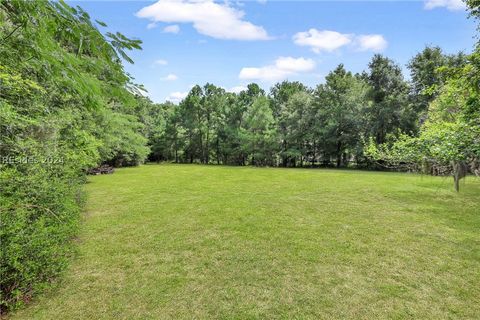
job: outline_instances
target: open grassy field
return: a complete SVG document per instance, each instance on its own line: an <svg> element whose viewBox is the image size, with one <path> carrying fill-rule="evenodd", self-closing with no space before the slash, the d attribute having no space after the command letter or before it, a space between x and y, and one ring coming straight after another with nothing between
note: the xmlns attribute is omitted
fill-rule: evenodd
<svg viewBox="0 0 480 320"><path fill-rule="evenodd" d="M407 319L480 319L480 181L472 177L467 180L460 194L454 193L451 179L406 174L352 171L180 165L146 165L139 168L120 169L113 175L91 177L86 189L89 195L87 209L79 238L79 253L61 283L26 308L12 315L10 319L210 319L214 318L231 319Z"/></svg>

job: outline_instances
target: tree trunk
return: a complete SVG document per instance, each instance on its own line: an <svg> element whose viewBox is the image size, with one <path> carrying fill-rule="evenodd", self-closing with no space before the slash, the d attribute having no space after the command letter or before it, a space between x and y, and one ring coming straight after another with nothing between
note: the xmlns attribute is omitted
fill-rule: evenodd
<svg viewBox="0 0 480 320"><path fill-rule="evenodd" d="M287 149L287 143L285 139L283 142L283 152L282 159L283 167L287 167L288 161L288 156L285 156L285 153Z"/></svg>
<svg viewBox="0 0 480 320"><path fill-rule="evenodd" d="M341 166L342 159L341 146L341 142L337 142L337 146L336 159L336 166L339 167Z"/></svg>
<svg viewBox="0 0 480 320"><path fill-rule="evenodd" d="M190 163L193 163L193 156L192 143L192 139L193 141L191 130L189 133L189 147L190 151L189 149L190 157Z"/></svg>
<svg viewBox="0 0 480 320"><path fill-rule="evenodd" d="M216 142L217 156L217 164L220 164L220 154L219 143L218 134L217 136Z"/></svg>
<svg viewBox="0 0 480 320"><path fill-rule="evenodd" d="M175 144L175 163L178 163L178 146L177 137L175 134L174 146Z"/></svg>
<svg viewBox="0 0 480 320"><path fill-rule="evenodd" d="M315 139L313 142L313 151L311 163L311 166L314 167L315 162L316 150Z"/></svg>
<svg viewBox="0 0 480 320"><path fill-rule="evenodd" d="M453 162L452 163L454 180L454 184L456 192L459 192L459 184L460 180L466 176L468 172L468 168L465 162L463 161L455 161Z"/></svg>
<svg viewBox="0 0 480 320"><path fill-rule="evenodd" d="M342 155L342 165L347 166L348 166L348 157L347 153L344 152Z"/></svg>
<svg viewBox="0 0 480 320"><path fill-rule="evenodd" d="M203 141L203 135L200 129L200 159L201 163L205 163L205 153Z"/></svg>
<svg viewBox="0 0 480 320"><path fill-rule="evenodd" d="M205 146L205 163L208 164L209 162L209 133L210 129L207 127L206 139Z"/></svg>

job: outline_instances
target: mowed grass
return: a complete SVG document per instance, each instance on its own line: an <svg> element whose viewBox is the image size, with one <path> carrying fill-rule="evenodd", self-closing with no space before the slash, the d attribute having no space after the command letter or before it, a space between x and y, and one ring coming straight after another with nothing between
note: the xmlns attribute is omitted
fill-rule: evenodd
<svg viewBox="0 0 480 320"><path fill-rule="evenodd" d="M480 180L469 176L460 194L454 193L451 179L407 174L336 170L261 168L187 165L146 165L138 168L120 169L113 175L91 177L87 186L88 204L79 240L79 253L61 283L26 308L12 315L12 319L349 319L480 319Z"/></svg>

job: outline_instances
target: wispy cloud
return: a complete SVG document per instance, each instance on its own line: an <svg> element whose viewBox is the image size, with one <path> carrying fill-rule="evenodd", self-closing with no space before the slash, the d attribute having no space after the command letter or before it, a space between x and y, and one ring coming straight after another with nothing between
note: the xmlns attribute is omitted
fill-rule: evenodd
<svg viewBox="0 0 480 320"><path fill-rule="evenodd" d="M176 34L180 31L180 27L179 26L175 24L176 25L170 25L165 27L163 30L164 33L171 33Z"/></svg>
<svg viewBox="0 0 480 320"><path fill-rule="evenodd" d="M424 5L425 9L430 10L437 8L441 8L443 7L451 11L465 10L466 6L463 0L426 0Z"/></svg>
<svg viewBox="0 0 480 320"><path fill-rule="evenodd" d="M152 22L148 24L147 25L147 29L153 29L157 27L157 23L156 22Z"/></svg>
<svg viewBox="0 0 480 320"><path fill-rule="evenodd" d="M157 65L167 65L168 63L168 61L163 59L158 59L154 61L154 64Z"/></svg>
<svg viewBox="0 0 480 320"><path fill-rule="evenodd" d="M166 81L174 81L178 79L178 76L174 74L168 74L168 75L162 78L161 79L161 80Z"/></svg>

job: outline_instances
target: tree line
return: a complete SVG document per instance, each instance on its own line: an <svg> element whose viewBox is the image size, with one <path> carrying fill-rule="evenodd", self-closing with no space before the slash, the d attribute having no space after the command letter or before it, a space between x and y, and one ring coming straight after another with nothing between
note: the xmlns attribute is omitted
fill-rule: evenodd
<svg viewBox="0 0 480 320"><path fill-rule="evenodd" d="M268 93L254 83L249 84L245 90L237 94L228 92L222 88L209 83L203 86L195 85L179 104L168 103L152 105L149 114L151 123L148 138L151 149L150 160L189 163L297 167L295 166L378 167L378 163L366 156L364 150L371 137L378 146L404 134L416 136L427 116L428 107L438 94L438 88L442 87L446 76L440 68L460 68L467 64L467 55L460 53L451 55L443 53L440 47L427 47L408 62L411 80L407 81L402 73L402 67L384 55L374 55L365 72L353 74L341 64L326 76L325 82L312 89L299 82L285 81L275 84Z"/></svg>

